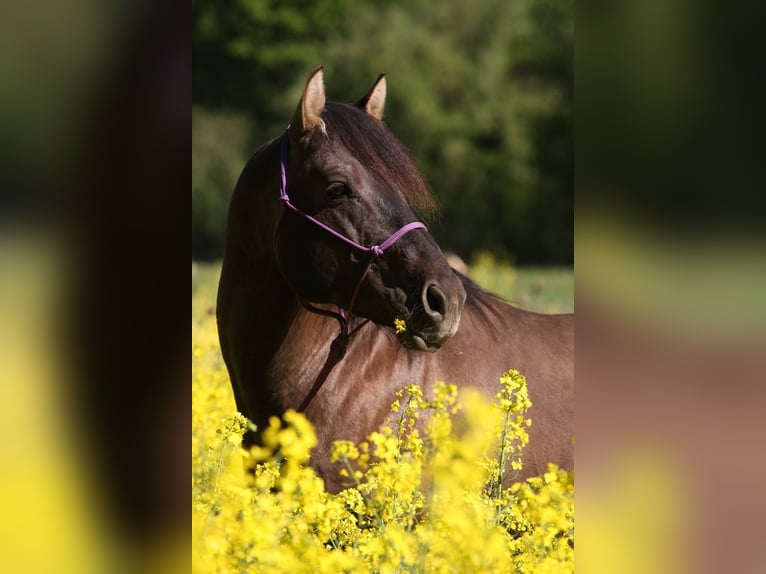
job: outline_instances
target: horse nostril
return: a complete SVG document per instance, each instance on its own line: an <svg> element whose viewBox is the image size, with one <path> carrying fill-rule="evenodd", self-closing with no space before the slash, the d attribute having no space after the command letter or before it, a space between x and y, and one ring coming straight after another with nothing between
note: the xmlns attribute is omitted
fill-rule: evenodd
<svg viewBox="0 0 766 574"><path fill-rule="evenodd" d="M423 298L424 308L426 312L434 321L438 322L442 321L446 312L446 297L439 287L435 284L431 284L426 287Z"/></svg>

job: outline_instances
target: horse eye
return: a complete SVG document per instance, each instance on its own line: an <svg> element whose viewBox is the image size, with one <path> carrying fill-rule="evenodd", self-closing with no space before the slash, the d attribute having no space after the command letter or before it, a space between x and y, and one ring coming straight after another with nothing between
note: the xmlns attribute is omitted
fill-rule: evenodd
<svg viewBox="0 0 766 574"><path fill-rule="evenodd" d="M339 182L332 182L326 189L326 191L330 197L335 198L348 197L352 194L349 188L345 183Z"/></svg>

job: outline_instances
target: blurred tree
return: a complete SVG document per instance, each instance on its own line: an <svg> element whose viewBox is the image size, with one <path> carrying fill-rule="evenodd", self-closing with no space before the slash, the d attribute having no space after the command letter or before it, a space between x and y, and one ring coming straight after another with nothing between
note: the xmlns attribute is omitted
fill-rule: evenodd
<svg viewBox="0 0 766 574"><path fill-rule="evenodd" d="M387 72L389 87L386 120L393 132L409 147L440 202L443 217L431 227L443 246L469 258L474 251L487 250L523 263L572 263L573 223L572 95L573 73L573 6L570 0L490 0L430 2L426 0L383 0L353 3L345 0L304 1L284 6L272 0L194 1L194 102L209 107L243 110L251 117L251 145L276 135L288 120L298 100L306 74L321 62L326 66L329 98L352 101L361 96L380 72Z"/></svg>
<svg viewBox="0 0 766 574"><path fill-rule="evenodd" d="M259 131L282 127L297 103L293 87L304 80L309 71L319 65L323 48L331 36L342 31L352 2L348 0L294 0L290 2L275 0L193 0L192 8L193 24L192 50L194 66L192 89L193 103L208 107L244 110L251 116L254 130Z"/></svg>
<svg viewBox="0 0 766 574"><path fill-rule="evenodd" d="M223 252L225 225L229 199L238 177L247 159L245 145L249 137L247 121L240 115L213 113L197 108L192 109L192 257L208 259L220 257Z"/></svg>
<svg viewBox="0 0 766 574"><path fill-rule="evenodd" d="M359 8L348 36L331 41L328 50L334 86L346 94L355 94L381 71L387 71L390 85L386 121L395 133L409 146L440 200L443 217L434 230L442 245L466 257L478 250L487 250L524 262L572 262L573 206L572 93L573 26L571 2L558 0L483 0L476 2L414 0L407 3L387 3L379 12Z"/></svg>

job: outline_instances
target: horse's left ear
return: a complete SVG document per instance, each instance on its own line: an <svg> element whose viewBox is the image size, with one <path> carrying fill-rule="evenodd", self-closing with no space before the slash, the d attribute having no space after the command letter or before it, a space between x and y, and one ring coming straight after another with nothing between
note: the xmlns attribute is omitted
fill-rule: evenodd
<svg viewBox="0 0 766 574"><path fill-rule="evenodd" d="M378 120L382 120L385 105L386 93L386 81L385 74L380 74L368 93L356 103L356 106L364 110Z"/></svg>
<svg viewBox="0 0 766 574"><path fill-rule="evenodd" d="M293 118L292 124L297 130L299 134L303 133L318 127L320 130L324 131L324 123L320 116L325 104L325 90L323 78L323 67L320 66L310 74L304 88L302 97Z"/></svg>

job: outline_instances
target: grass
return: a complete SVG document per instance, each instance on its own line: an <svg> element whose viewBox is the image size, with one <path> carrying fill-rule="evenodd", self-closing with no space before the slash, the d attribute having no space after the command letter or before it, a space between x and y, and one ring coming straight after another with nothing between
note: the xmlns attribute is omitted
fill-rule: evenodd
<svg viewBox="0 0 766 574"><path fill-rule="evenodd" d="M526 267L516 268L487 254L481 254L473 259L467 270L467 275L483 287L522 308L543 313L553 313L574 312L574 274L572 268L560 267ZM199 306L198 312L214 312L216 292L221 262L205 263L199 262L192 265L192 295L193 307Z"/></svg>
<svg viewBox="0 0 766 574"><path fill-rule="evenodd" d="M525 267L515 268L505 261L499 260L486 253L477 254L467 267L467 275L484 288L504 298L518 307L542 313L562 313L574 311L574 275L572 267Z"/></svg>

